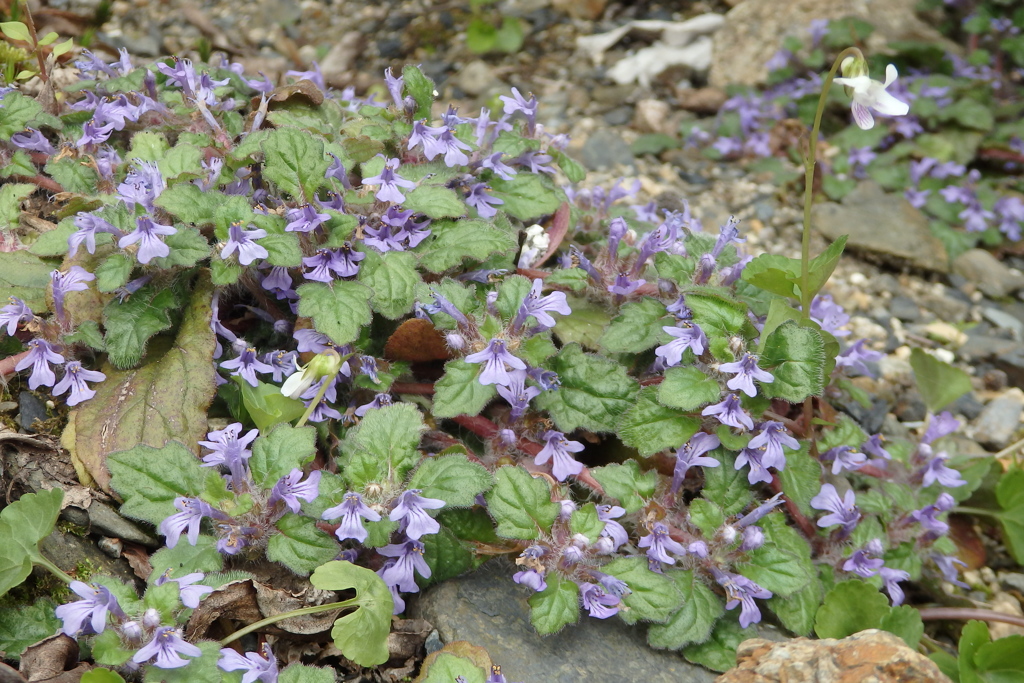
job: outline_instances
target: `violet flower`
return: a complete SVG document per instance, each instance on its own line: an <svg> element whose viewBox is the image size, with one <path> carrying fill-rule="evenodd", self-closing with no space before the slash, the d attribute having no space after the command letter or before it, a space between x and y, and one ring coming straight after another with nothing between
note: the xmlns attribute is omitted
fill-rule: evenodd
<svg viewBox="0 0 1024 683"><path fill-rule="evenodd" d="M505 154L501 152L496 152L488 156L483 157L480 163L482 167L490 170L499 177L505 180L510 180L518 173L514 168L502 162L501 158Z"/></svg>
<svg viewBox="0 0 1024 683"><path fill-rule="evenodd" d="M73 221L78 230L70 235L68 239L69 251L69 256L75 256L80 245L85 242L87 252L94 255L96 247L96 233L108 233L120 238L124 234L107 221L92 214L79 212L75 217Z"/></svg>
<svg viewBox="0 0 1024 683"><path fill-rule="evenodd" d="M289 473L281 478L273 487L267 505L272 508L282 501L292 513L299 514L301 507L300 499L312 503L319 494L319 485L322 474L319 470L312 471L305 480L300 482L303 475L303 470L294 467Z"/></svg>
<svg viewBox="0 0 1024 683"><path fill-rule="evenodd" d="M816 295L812 301L811 306L811 318L820 325L822 329L836 337L841 337L849 335L851 331L839 329L849 323L850 317L841 305L834 303L832 295Z"/></svg>
<svg viewBox="0 0 1024 683"><path fill-rule="evenodd" d="M52 156L57 153L48 139L38 129L28 128L24 131L10 136L10 142L19 148Z"/></svg>
<svg viewBox="0 0 1024 683"><path fill-rule="evenodd" d="M932 554L931 557L940 570L945 580L950 582L962 588L969 588L970 586L959 579L959 575L958 571L954 565L958 564L966 568L966 563L956 557L942 555L940 554Z"/></svg>
<svg viewBox="0 0 1024 683"><path fill-rule="evenodd" d="M76 147L82 148L101 143L106 142L109 138L114 129L114 123L109 123L99 126L93 118L83 124L83 134L76 142Z"/></svg>
<svg viewBox="0 0 1024 683"><path fill-rule="evenodd" d="M221 648L218 663L218 667L224 671L244 671L241 683L254 683L258 680L264 683L277 683L278 677L277 660L268 643L264 642L261 646L262 656L255 652L248 652L243 656L231 648Z"/></svg>
<svg viewBox="0 0 1024 683"><path fill-rule="evenodd" d="M358 274L359 267L358 262L365 259L366 254L354 250L350 242L345 242L341 248L335 249L318 249L316 255L303 258L303 265L312 270L304 272L304 277L309 280L328 283L333 282L336 278L344 278L353 277Z"/></svg>
<svg viewBox="0 0 1024 683"><path fill-rule="evenodd" d="M415 582L414 572L425 578L430 578L431 571L423 556L425 549L423 543L417 540L409 540L403 543L391 544L380 548L376 551L382 556L395 558L394 563L385 569L381 575L383 580L390 586L394 586L403 592L418 592L419 588Z"/></svg>
<svg viewBox="0 0 1024 683"><path fill-rule="evenodd" d="M32 371L29 377L29 388L34 391L40 386L53 386L56 379L55 374L48 364L53 363L64 363L64 357L56 352L56 347L41 337L28 341L29 352L15 367L15 371L21 371L31 367Z"/></svg>
<svg viewBox="0 0 1024 683"><path fill-rule="evenodd" d="M200 601L204 596L213 592L214 588L197 583L205 578L205 574L198 572L190 573L180 578L175 579L169 576L170 570L169 570L155 580L157 586L162 585L170 581L178 584L179 588L179 598L184 606L194 609L198 608Z"/></svg>
<svg viewBox="0 0 1024 683"><path fill-rule="evenodd" d="M296 208L288 209L285 213L285 217L289 222L286 224L285 231L292 232L300 232L307 233L312 231L331 218L330 214L323 213L319 213L314 205L308 203Z"/></svg>
<svg viewBox="0 0 1024 683"><path fill-rule="evenodd" d="M517 572L513 576L513 580L516 584L527 586L536 592L540 592L546 589L547 585L543 574L536 570L531 568Z"/></svg>
<svg viewBox="0 0 1024 683"><path fill-rule="evenodd" d="M503 104L503 110L505 115L510 116L518 112L523 113L527 121L527 134L532 136L535 130L538 105L536 97L531 94L529 101L523 97L518 89L514 87L512 89L512 96L499 96Z"/></svg>
<svg viewBox="0 0 1024 683"><path fill-rule="evenodd" d="M514 370L509 373L510 379L509 385L497 385L497 393L508 402L512 408L509 418L513 423L522 418L529 406L529 402L542 392L539 388L525 385L527 374L524 370Z"/></svg>
<svg viewBox="0 0 1024 683"><path fill-rule="evenodd" d="M375 191L376 200L387 202L402 203L406 198L399 188L411 189L416 187L416 183L401 177L396 172L400 165L399 158L387 158L384 167L379 175L363 179L363 185L381 185L379 189Z"/></svg>
<svg viewBox="0 0 1024 683"><path fill-rule="evenodd" d="M248 265L258 259L263 259L269 256L267 249L253 241L267 236L267 232L259 228L252 230L244 230L240 222L233 222L229 228L229 239L220 252L221 259L226 259L233 253L238 252L238 260L241 265Z"/></svg>
<svg viewBox="0 0 1024 683"><path fill-rule="evenodd" d="M601 619L606 619L618 613L620 602L619 597L607 593L602 586L587 582L579 583L580 590L580 602L583 608L588 610L589 616Z"/></svg>
<svg viewBox="0 0 1024 683"><path fill-rule="evenodd" d="M9 304L5 305L0 311L0 328L6 326L6 331L9 336L14 336L20 323L31 321L34 316L33 312L23 300L13 296L8 296Z"/></svg>
<svg viewBox="0 0 1024 683"><path fill-rule="evenodd" d="M873 539L864 548L856 550L843 564L843 570L867 578L876 575L885 563L880 557L884 549L879 539Z"/></svg>
<svg viewBox="0 0 1024 683"><path fill-rule="evenodd" d="M939 452L928 462L923 471L922 485L926 487L937 482L943 486L950 488L966 485L968 482L960 477L960 473L956 470L945 466L945 462L949 457L946 452Z"/></svg>
<svg viewBox="0 0 1024 683"><path fill-rule="evenodd" d="M605 522L604 527L600 533L600 537L609 539L611 542L611 552L617 551L619 547L628 543L628 534L625 529L616 519L625 515L625 509L618 506L608 505L598 505L596 508L599 520Z"/></svg>
<svg viewBox="0 0 1024 683"><path fill-rule="evenodd" d="M904 599L904 593L902 589L899 585L899 582L909 580L910 576L908 572L901 570L885 567L883 567L878 571L883 581L883 588L889 594L893 607L901 605Z"/></svg>
<svg viewBox="0 0 1024 683"><path fill-rule="evenodd" d="M274 368L261 361L257 356L255 348L246 346L236 358L220 363L220 367L228 370L232 370L231 374L242 377L250 386L256 387L259 382L256 376L257 372L264 374L268 374L273 372Z"/></svg>
<svg viewBox="0 0 1024 683"><path fill-rule="evenodd" d="M681 556L686 554L686 548L671 538L667 527L664 523L656 522L651 529L651 533L641 538L638 544L638 548L647 548L646 554L650 560L673 565L675 564L675 559L669 553L674 553Z"/></svg>
<svg viewBox="0 0 1024 683"><path fill-rule="evenodd" d="M77 638L78 634L86 628L90 629L89 633L98 634L104 632L109 612L121 617L125 616L116 599L105 586L87 584L80 581L73 581L68 585L72 591L83 599L75 602L58 606L55 611L57 617L63 621L62 632L72 638Z"/></svg>
<svg viewBox="0 0 1024 683"><path fill-rule="evenodd" d="M823 528L838 525L842 527L843 535L849 535L857 525L861 517L856 505L856 496L852 490L847 490L841 500L833 484L826 483L822 485L818 494L811 499L810 506L815 509L829 511L831 514L825 516L818 520L817 525Z"/></svg>
<svg viewBox="0 0 1024 683"><path fill-rule="evenodd" d="M140 263L147 264L155 257L165 257L169 255L170 249L160 238L161 235L171 235L177 233L177 229L171 226L156 223L148 216L139 216L136 220L136 230L120 238L117 245L122 248L140 241L137 258Z"/></svg>
<svg viewBox="0 0 1024 683"><path fill-rule="evenodd" d="M751 439L747 447L753 449L765 449L761 461L765 467L774 467L780 471L784 469L786 462L784 447L793 450L798 450L800 446L799 442L787 433L783 423L775 421L766 421L759 425L760 432Z"/></svg>
<svg viewBox="0 0 1024 683"><path fill-rule="evenodd" d="M656 348L655 355L663 359L666 367L672 367L681 364L684 350L689 349L693 351L694 355L699 356L703 354L707 347L707 338L698 325L684 322L682 327L670 326L663 326L661 330L675 338L669 342Z"/></svg>
<svg viewBox="0 0 1024 683"><path fill-rule="evenodd" d="M861 451L876 457L888 460L892 459L891 454L884 448L883 444L885 440L883 434L874 434L866 441L861 446Z"/></svg>
<svg viewBox="0 0 1024 683"><path fill-rule="evenodd" d="M183 640L178 629L173 627L159 627L150 643L144 646L132 657L132 661L138 664L146 663L153 659L152 664L158 668L165 669L179 668L188 665L190 660L186 659L180 656L198 657L203 654L200 648Z"/></svg>
<svg viewBox="0 0 1024 683"><path fill-rule="evenodd" d="M165 518L158 526L158 532L165 536L167 548L174 548L183 532L187 532L188 542L193 546L197 543L203 516L215 516L215 512L209 504L197 498L177 497L174 501L174 506L180 511Z"/></svg>
<svg viewBox="0 0 1024 683"><path fill-rule="evenodd" d="M689 469L696 466L711 467L720 467L720 462L713 458L703 455L717 448L721 445L720 439L715 435L704 432L697 432L687 443L682 445L676 452L676 459L671 488L673 494L678 491Z"/></svg>
<svg viewBox="0 0 1024 683"><path fill-rule="evenodd" d="M552 472L557 481L564 481L570 475L578 475L584 468L583 464L575 460L571 454L585 450L583 444L566 439L562 432L548 430L543 436L546 446L535 456L534 464L540 466L552 460Z"/></svg>
<svg viewBox="0 0 1024 683"><path fill-rule="evenodd" d="M882 358L883 354L873 350L864 348L868 341L867 339L859 339L848 348L836 356L836 366L842 368L864 375L874 377L874 372L873 374L865 363L872 362L876 362Z"/></svg>
<svg viewBox="0 0 1024 683"><path fill-rule="evenodd" d="M753 422L750 416L741 406L739 397L734 394L727 394L724 400L719 403L708 406L700 413L705 416L715 416L720 423L739 429L753 430Z"/></svg>
<svg viewBox="0 0 1024 683"><path fill-rule="evenodd" d="M757 390L753 383L755 379L762 383L770 383L774 381L773 375L759 368L757 364L758 358L755 354L746 353L739 361L719 365L720 372L735 373L736 377L729 380L726 385L731 389L741 391L752 397L756 396Z"/></svg>
<svg viewBox="0 0 1024 683"><path fill-rule="evenodd" d="M341 519L335 533L340 542L350 538L363 543L369 535L361 520L365 519L376 522L381 520L381 516L364 503L360 494L353 492L348 492L341 503L324 511L320 517L325 520L332 520L340 515Z"/></svg>
<svg viewBox="0 0 1024 683"><path fill-rule="evenodd" d="M402 91L404 86L404 76L400 75L397 77L393 76L391 67L387 67L384 73L386 85L395 105L398 109L402 109L404 104L402 95ZM243 683L251 683L244 680Z"/></svg>
<svg viewBox="0 0 1024 683"><path fill-rule="evenodd" d="M166 188L166 183L156 163L134 160L138 165L132 168L123 181L117 188L118 195L123 199L130 209L134 209L137 204L142 206L149 212L154 211L154 201Z"/></svg>
<svg viewBox="0 0 1024 683"><path fill-rule="evenodd" d="M781 492L774 495L769 499L762 503L752 511L737 521L736 526L740 528L744 528L755 523L765 516L777 507L785 503Z"/></svg>
<svg viewBox="0 0 1024 683"><path fill-rule="evenodd" d="M377 393L371 401L358 407L354 414L358 417L363 417L371 410L379 409L393 404L394 400L389 393Z"/></svg>
<svg viewBox="0 0 1024 683"><path fill-rule="evenodd" d="M80 266L74 265L65 273L59 270L51 271L51 284L55 313L58 319L63 323L65 319L64 299L67 293L74 291L84 291L88 290L87 282L95 280L96 276Z"/></svg>
<svg viewBox="0 0 1024 683"><path fill-rule="evenodd" d="M526 370L526 364L520 359L510 353L506 348L506 342L498 338L492 338L484 350L464 357L467 363L483 363L484 367L478 379L481 385L488 385L495 384L507 386L511 383L512 379L506 367L521 370Z"/></svg>
<svg viewBox="0 0 1024 683"><path fill-rule="evenodd" d="M752 485L758 482L771 483L772 477L763 461L763 451L759 449L753 449L748 446L742 449L739 453L734 464L734 468L738 471L745 466L749 466L748 477L748 482Z"/></svg>
<svg viewBox="0 0 1024 683"><path fill-rule="evenodd" d="M956 432L960 427L962 423L948 411L944 411L941 413L932 417L921 439L921 444L930 444L937 440Z"/></svg>
<svg viewBox="0 0 1024 683"><path fill-rule="evenodd" d="M401 529L410 539L417 540L425 535L437 533L440 529L439 523L427 514L426 509L438 509L445 506L444 500L421 497L421 489L409 489L399 496L398 503L388 516L391 521L403 521Z"/></svg>
<svg viewBox="0 0 1024 683"><path fill-rule="evenodd" d="M513 321L512 326L513 331L517 332L525 326L528 317L532 315L541 329L549 329L555 326L556 322L549 312L556 312L562 315L571 315L571 310L567 303L565 293L556 291L542 297L543 281L539 279L534 279L530 290L525 297Z"/></svg>
<svg viewBox="0 0 1024 683"><path fill-rule="evenodd" d="M833 448L828 451L821 456L824 461L833 460L832 474L836 475L845 470L854 471L859 470L867 461L867 457L862 453L856 451L853 447L845 445L841 445Z"/></svg>
<svg viewBox="0 0 1024 683"><path fill-rule="evenodd" d="M87 385L85 381L94 382L101 382L107 378L102 372L84 369L80 361L74 360L67 363L64 368L65 372L64 377L54 386L53 393L56 397L71 389L67 402L67 406L74 406L93 397L96 392Z"/></svg>
<svg viewBox="0 0 1024 683"><path fill-rule="evenodd" d="M478 215L482 218L493 218L497 213L497 209L493 207L505 204L503 200L488 193L489 187L486 183L476 183L470 189L469 193L465 199L466 203L477 210Z"/></svg>
<svg viewBox="0 0 1024 683"><path fill-rule="evenodd" d="M747 628L753 623L760 623L761 613L753 598L770 599L774 594L753 581L741 575L727 572L712 567L712 572L717 582L725 589L727 600L726 609L731 610L740 604L741 610L739 621L742 628Z"/></svg>

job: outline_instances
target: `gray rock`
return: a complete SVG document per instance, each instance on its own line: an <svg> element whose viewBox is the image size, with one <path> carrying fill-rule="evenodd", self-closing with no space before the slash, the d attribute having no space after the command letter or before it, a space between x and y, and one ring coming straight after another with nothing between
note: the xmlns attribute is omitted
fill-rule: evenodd
<svg viewBox="0 0 1024 683"><path fill-rule="evenodd" d="M436 627L443 643L466 640L485 648L510 681L549 681L553 683L620 683L624 681L643 681L647 683L711 683L715 676L703 668L688 663L676 652L650 649L646 644L643 626L629 626L615 617L605 620L582 617L579 623L551 636L539 636L530 623L527 601L530 592L511 581L509 567L493 562L474 573L444 582L426 591L416 605L416 615L429 621Z"/></svg>
<svg viewBox="0 0 1024 683"><path fill-rule="evenodd" d="M92 539L85 538L58 530L54 531L40 542L41 553L62 570L69 573L85 568L96 574L109 574L130 584L135 583L136 577L125 559L113 559L100 550Z"/></svg>
<svg viewBox="0 0 1024 683"><path fill-rule="evenodd" d="M929 293L922 296L920 300L922 306L941 320L950 323L962 322L970 312L972 304L959 290L946 287L943 295Z"/></svg>
<svg viewBox="0 0 1024 683"><path fill-rule="evenodd" d="M1024 322L1015 316L994 307L986 307L981 310L982 315L989 321L998 327L1012 332L1019 337L1024 331Z"/></svg>
<svg viewBox="0 0 1024 683"><path fill-rule="evenodd" d="M492 89L505 87L496 75L492 67L482 60L478 59L468 63L461 70L455 79L454 84L468 94L475 97L483 94Z"/></svg>
<svg viewBox="0 0 1024 683"><path fill-rule="evenodd" d="M28 391L23 391L19 393L19 413L18 418L20 427L24 430L31 433L35 433L36 429L32 426L35 420L46 421L49 417L45 403L34 394Z"/></svg>
<svg viewBox="0 0 1024 683"><path fill-rule="evenodd" d="M1004 358L1015 352L1024 351L1020 343L1014 340L994 336L992 328L983 322L967 332L967 342L957 350L957 354L966 361L973 361L991 358Z"/></svg>
<svg viewBox="0 0 1024 683"><path fill-rule="evenodd" d="M634 167L634 159L629 146L618 133L607 129L599 129L592 134L584 144L580 153L583 164L590 170L613 170L618 164Z"/></svg>
<svg viewBox="0 0 1024 683"><path fill-rule="evenodd" d="M1012 388L1001 396L989 402L974 423L973 439L979 443L997 449L1001 449L1008 445L1021 424L1021 418L1024 411L1024 392L1017 388Z"/></svg>
<svg viewBox="0 0 1024 683"><path fill-rule="evenodd" d="M865 256L898 267L909 267L944 273L948 272L948 255L943 243L930 233L927 218L901 195L887 194L874 182L864 181L844 198L842 204L824 203L815 205L812 210L814 226L824 235L833 241L844 235L850 235L846 250L859 252Z"/></svg>
<svg viewBox="0 0 1024 683"><path fill-rule="evenodd" d="M149 547L159 547L161 544L157 539L146 533L133 523L123 517L110 507L98 501L93 501L90 505L88 511L92 531L100 533L106 536L118 538L137 543Z"/></svg>
<svg viewBox="0 0 1024 683"><path fill-rule="evenodd" d="M895 296L891 301L889 307L889 311L892 316L904 322L917 322L921 317L921 311L917 304L912 300L904 296Z"/></svg>
<svg viewBox="0 0 1024 683"><path fill-rule="evenodd" d="M1001 353L994 356L993 364L1001 371L1005 373L1007 382L1012 385L1020 388L1024 388L1024 349L1020 345L1016 345L1013 349L1005 353Z"/></svg>
<svg viewBox="0 0 1024 683"><path fill-rule="evenodd" d="M605 113L603 117L607 124L613 126L620 126L628 124L632 121L634 112L633 107L629 105L622 105L611 110Z"/></svg>
<svg viewBox="0 0 1024 683"><path fill-rule="evenodd" d="M987 296L994 298L1003 298L1018 290L1024 288L1024 275L1007 267L987 251L980 249L971 249L958 256L952 264L952 272L963 277L971 283L975 284L980 291Z"/></svg>
<svg viewBox="0 0 1024 683"><path fill-rule="evenodd" d="M979 416L983 411L985 406L977 398L973 392L971 392L961 396L949 406L949 410L956 414L962 415L969 420L973 420Z"/></svg>

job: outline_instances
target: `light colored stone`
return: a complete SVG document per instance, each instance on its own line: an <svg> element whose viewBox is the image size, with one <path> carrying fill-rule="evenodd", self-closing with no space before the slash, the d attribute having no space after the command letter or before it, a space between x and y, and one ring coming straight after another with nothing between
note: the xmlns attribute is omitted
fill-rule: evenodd
<svg viewBox="0 0 1024 683"><path fill-rule="evenodd" d="M671 109L668 103L660 100L650 99L645 99L636 102L633 124L636 129L645 133L659 133L672 134L667 125Z"/></svg>
<svg viewBox="0 0 1024 683"><path fill-rule="evenodd" d="M964 345L968 339L968 335L954 326L944 322L937 321L927 325L924 329L927 335L936 341L943 343L952 345L958 348Z"/></svg>
<svg viewBox="0 0 1024 683"><path fill-rule="evenodd" d="M503 86L500 80L496 76L492 67L482 60L474 60L463 67L456 78L456 85L468 94L475 97L484 94L490 89Z"/></svg>
<svg viewBox="0 0 1024 683"><path fill-rule="evenodd" d="M896 635L876 629L869 629L840 640L832 639L815 640L800 638L780 643L759 639L747 640L740 644L737 653L737 667L716 678L716 683L949 683L950 679L941 672L935 663L909 647Z"/></svg>
<svg viewBox="0 0 1024 683"><path fill-rule="evenodd" d="M1009 296L1013 292L1024 288L1024 274L1005 265L989 252L982 249L971 249L958 256L952 264L952 271L977 285L978 289L987 296L994 298L1001 298Z"/></svg>
<svg viewBox="0 0 1024 683"><path fill-rule="evenodd" d="M981 444L997 449L1001 449L1008 445L1015 434L1021 426L1021 419L1024 414L1024 391L1015 387L1008 390L1002 395L989 402L975 421L973 427L973 433L969 435Z"/></svg>

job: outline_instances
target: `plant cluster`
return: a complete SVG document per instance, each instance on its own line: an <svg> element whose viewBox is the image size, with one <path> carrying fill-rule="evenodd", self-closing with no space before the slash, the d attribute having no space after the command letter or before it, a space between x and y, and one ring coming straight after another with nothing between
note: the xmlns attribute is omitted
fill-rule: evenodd
<svg viewBox="0 0 1024 683"><path fill-rule="evenodd" d="M704 233L687 211L659 213L653 204L627 204L636 188L563 188L555 180L582 181L582 170L536 119L537 100L513 89L496 117L485 109L468 118L451 108L433 119L434 85L414 66L386 76L387 101L328 90L315 69L278 88L230 63L198 64L175 58L140 67L125 51L112 65L85 51L77 65L83 77L51 111L12 87L0 99L0 153L15 182L0 187L0 220L18 241L0 260L12 297L0 314L3 331L27 347L18 364L33 391L47 386L71 408L64 438L86 480L122 498L121 514L152 524L165 539L141 599L130 586L103 577L69 584L80 599L56 609L65 634L89 640L96 663L158 681L243 674L243 681L277 680L277 661L265 644L243 656L226 645L288 616L355 607L335 621L332 637L344 656L366 667L386 661L390 616L427 583L457 576L497 553L516 558L514 580L528 590L532 623L550 634L587 616L649 623L648 640L717 670L730 667L736 646L767 613L795 634L825 631L851 591L886 592L885 607L861 616L915 644L923 631L917 611L903 604L908 583L960 579L945 516L979 486L992 464L952 458L943 441L958 425L949 414L936 414L916 443L887 443L813 401L878 358L862 341L844 342L845 311L821 291L842 253L842 240L814 259L746 254L736 220ZM180 627L219 587L268 559L325 590L356 589L356 597L277 615L210 642L188 643ZM25 496L1 512L0 537L25 553L6 558L0 593L20 583L36 564L62 575L34 546L56 520L60 495ZM843 70L858 106L887 108L859 55ZM52 228L35 233L18 227L22 201L45 197ZM325 671L293 665L279 674L285 680L320 681ZM959 395L946 383L928 396L933 413ZM15 518L44 503L48 507L27 527ZM1007 536L1020 560L1020 529L1006 522ZM1007 490L1005 508L1020 507L1018 485Z"/></svg>

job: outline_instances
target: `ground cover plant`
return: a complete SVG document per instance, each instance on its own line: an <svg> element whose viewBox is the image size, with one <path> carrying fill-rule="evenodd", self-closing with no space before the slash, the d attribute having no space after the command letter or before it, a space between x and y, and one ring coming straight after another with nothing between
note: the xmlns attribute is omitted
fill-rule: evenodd
<svg viewBox="0 0 1024 683"><path fill-rule="evenodd" d="M362 667L384 663L392 615L404 613L407 596L501 554L514 560L538 633L551 634L584 618L620 618L646 629L649 642L719 671L733 665L735 646L768 617L793 634L840 637L871 626L892 631L916 647L924 634L919 610L905 604L907 587L939 595L938 581L962 585L946 515L975 491L998 463L957 457L947 442L958 421L940 410L965 390L963 374L924 353L914 357L932 415L914 443L887 442L831 410L822 395L868 367L877 354L848 335L844 310L820 292L842 254L842 239L812 259L805 233L803 259L748 254L736 220L706 232L687 214L632 202L634 187L583 187L584 172L537 119L537 99L513 89L493 111L435 113L434 85L415 65L391 74L374 96L327 89L315 68L279 88L222 59L205 65L175 58L139 65L126 51L112 65L85 51L76 57L82 80L47 100L4 87L0 110L4 182L0 190L0 221L12 243L0 263L11 298L0 314L7 351L32 390L48 390L69 408L63 439L82 480L121 499L120 514L149 524L165 540L142 587L104 576L68 577L37 549L61 510L60 490L29 493L0 511L1 593L17 587L38 565L67 582L73 596L51 614L23 611L25 632L58 629L87 647L97 679L329 681L331 671L301 664L280 667L268 627L285 619L325 613L336 650ZM209 607L269 566L284 567L295 584L320 590L316 603L257 620ZM856 49L841 52L823 83L811 140L815 141L833 77L850 89L855 117L906 114L905 107ZM1024 469L1004 474L996 490L1006 542L1021 562ZM1020 637L988 642L981 623L971 626L971 657L952 665L980 677L997 670ZM422 680L505 680L474 657L450 652L429 662ZM22 206L37 200L48 226L21 227ZM811 179L817 154L811 143L805 166Z"/></svg>

